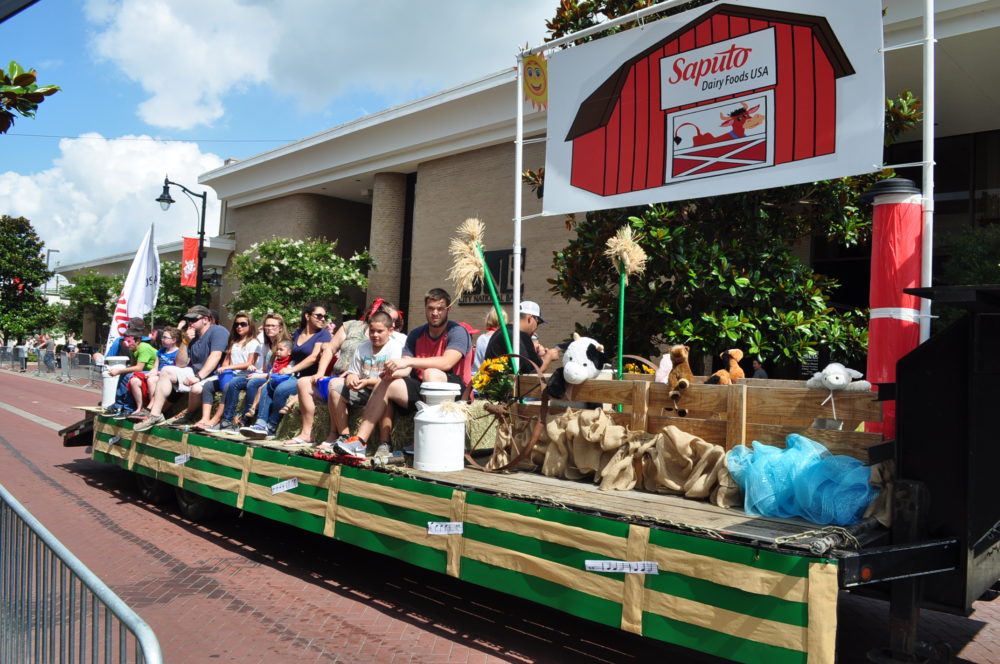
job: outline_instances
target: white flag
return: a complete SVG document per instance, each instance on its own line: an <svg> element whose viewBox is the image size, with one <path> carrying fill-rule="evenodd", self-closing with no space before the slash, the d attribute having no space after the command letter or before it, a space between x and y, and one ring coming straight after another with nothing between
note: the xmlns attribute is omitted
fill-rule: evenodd
<svg viewBox="0 0 1000 664"><path fill-rule="evenodd" d="M151 225L133 260L116 307L105 349L105 355L109 352L113 343L124 334L128 326L128 320L132 317L142 317L154 309L158 296L160 276L160 263L154 240L154 229Z"/></svg>

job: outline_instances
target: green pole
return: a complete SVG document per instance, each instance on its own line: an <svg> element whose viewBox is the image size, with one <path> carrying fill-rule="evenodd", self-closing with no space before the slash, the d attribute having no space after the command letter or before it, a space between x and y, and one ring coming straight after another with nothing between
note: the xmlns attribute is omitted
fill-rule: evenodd
<svg viewBox="0 0 1000 664"><path fill-rule="evenodd" d="M623 379L623 358L624 326L625 295L626 283L626 275L623 270L620 275L620 286L618 316L618 357L617 368L619 381Z"/></svg>
<svg viewBox="0 0 1000 664"><path fill-rule="evenodd" d="M484 253L481 246L477 243L476 248L483 266L483 270L485 278L497 316L499 324L508 353L513 353L513 349L509 334L504 323L504 318L495 285L490 271L487 265ZM513 373L518 374L516 359L512 358L512 363Z"/></svg>

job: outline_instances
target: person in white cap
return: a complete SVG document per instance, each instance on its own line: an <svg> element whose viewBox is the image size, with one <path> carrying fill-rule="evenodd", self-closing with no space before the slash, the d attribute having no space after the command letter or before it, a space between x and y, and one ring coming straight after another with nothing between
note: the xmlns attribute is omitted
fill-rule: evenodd
<svg viewBox="0 0 1000 664"><path fill-rule="evenodd" d="M539 325L545 322L541 315L539 305L533 301L521 301L519 310L520 314L519 319L520 342L519 355L526 357L540 367L541 371L545 372L550 363L559 357L559 348L553 348L547 349L533 340L533 336ZM493 334L485 354L486 360L505 355L508 351L502 334ZM507 324L508 333L513 342L513 324Z"/></svg>

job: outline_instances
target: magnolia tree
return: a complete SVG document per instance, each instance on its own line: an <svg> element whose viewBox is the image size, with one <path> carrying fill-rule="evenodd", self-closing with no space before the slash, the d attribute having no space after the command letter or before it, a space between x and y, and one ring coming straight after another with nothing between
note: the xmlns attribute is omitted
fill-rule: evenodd
<svg viewBox="0 0 1000 664"><path fill-rule="evenodd" d="M59 86L49 85L40 87L37 83L35 70L24 70L22 66L15 61L11 61L6 69L0 68L0 133L6 133L14 124L16 116L33 118L40 104L48 97L60 90Z"/></svg>
<svg viewBox="0 0 1000 664"><path fill-rule="evenodd" d="M337 242L320 239L295 240L287 238L275 238L269 241L254 244L235 258L233 274L240 284L234 298L227 306L230 312L249 311L258 321L269 312L281 313L293 328L303 305L316 300L327 307L346 311L355 309L358 293L367 287L367 273L376 265L366 250L346 258L336 252Z"/></svg>

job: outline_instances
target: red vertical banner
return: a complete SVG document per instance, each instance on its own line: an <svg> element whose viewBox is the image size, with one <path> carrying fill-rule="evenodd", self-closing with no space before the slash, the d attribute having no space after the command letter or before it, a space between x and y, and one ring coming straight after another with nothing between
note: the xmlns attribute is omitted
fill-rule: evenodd
<svg viewBox="0 0 1000 664"><path fill-rule="evenodd" d="M183 243L182 260L181 264L180 281L181 286L185 286L193 288L197 286L197 276L199 268L198 249L198 238L193 238L183 237Z"/></svg>
<svg viewBox="0 0 1000 664"><path fill-rule="evenodd" d="M864 195L874 201L871 271L869 340L867 378L871 383L894 383L896 379L896 362L919 344L919 298L902 292L907 288L919 287L921 270L922 207L920 192L912 181L899 178L880 182ZM866 424L866 431L882 433L887 440L895 438L896 410L894 401L883 403L883 422Z"/></svg>

